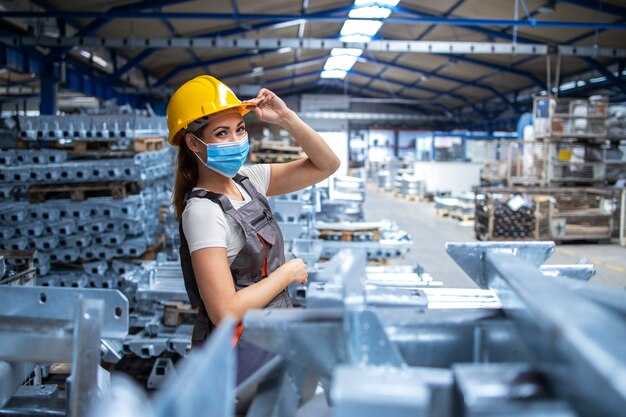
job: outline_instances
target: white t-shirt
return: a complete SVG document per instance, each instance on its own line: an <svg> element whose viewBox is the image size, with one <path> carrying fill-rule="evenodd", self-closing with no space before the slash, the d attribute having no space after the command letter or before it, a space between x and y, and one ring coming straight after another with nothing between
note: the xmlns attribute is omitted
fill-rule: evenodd
<svg viewBox="0 0 626 417"><path fill-rule="evenodd" d="M244 246L245 239L243 230L235 220L225 215L220 205L206 198L191 198L187 203L182 215L183 230L191 253L200 249L211 247L226 247L229 266ZM269 187L270 175L270 164L258 164L242 168L239 173L248 177L258 192L265 196ZM250 196L239 184L235 183L244 198L243 202L229 199L234 208L238 209L251 200Z"/></svg>

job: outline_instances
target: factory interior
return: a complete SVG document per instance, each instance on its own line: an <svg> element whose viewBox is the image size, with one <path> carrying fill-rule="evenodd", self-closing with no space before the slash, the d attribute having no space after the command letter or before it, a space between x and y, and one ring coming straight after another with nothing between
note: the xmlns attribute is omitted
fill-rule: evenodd
<svg viewBox="0 0 626 417"><path fill-rule="evenodd" d="M231 417L376 417L624 416L626 401L626 0L224 0L1 0L0 11L0 416Z"/></svg>

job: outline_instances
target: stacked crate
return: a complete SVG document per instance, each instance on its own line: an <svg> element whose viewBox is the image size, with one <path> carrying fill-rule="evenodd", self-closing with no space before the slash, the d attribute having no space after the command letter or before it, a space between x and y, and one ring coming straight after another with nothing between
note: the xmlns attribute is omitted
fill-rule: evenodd
<svg viewBox="0 0 626 417"><path fill-rule="evenodd" d="M305 157L305 155L301 147L297 146L293 146L285 144L281 141L262 141L258 144L255 144L251 150L249 158L252 163L278 163L289 162L301 159Z"/></svg>
<svg viewBox="0 0 626 417"><path fill-rule="evenodd" d="M626 113L623 107L610 108L606 96L593 96L586 99L557 99L550 97L537 97L534 102L533 117L535 140L523 140L494 142L492 152L493 158L486 163L482 177L482 186L493 186L516 187L516 193L522 196L532 196L533 201L529 203L536 218L534 234L523 233L519 230L498 229L505 232L501 235L489 225L499 222L498 213L513 222L517 215L507 211L506 206L496 210L500 198L505 205L509 197L505 189L481 191L476 201L477 218L476 233L478 238L497 239L503 237L516 238L519 233L533 239L609 241L617 232L619 202L615 197L615 184L626 179L626 163L624 137L622 127ZM536 198L540 193L545 196L541 203L542 210L538 210ZM523 219L519 219L521 231L528 231Z"/></svg>
<svg viewBox="0 0 626 417"><path fill-rule="evenodd" d="M519 187L515 188L484 188L476 191L476 217L475 228L476 238L480 240L553 240L557 241L580 240L588 240L605 241L611 238L614 227L614 211L618 202L619 190L604 188L572 188Z"/></svg>

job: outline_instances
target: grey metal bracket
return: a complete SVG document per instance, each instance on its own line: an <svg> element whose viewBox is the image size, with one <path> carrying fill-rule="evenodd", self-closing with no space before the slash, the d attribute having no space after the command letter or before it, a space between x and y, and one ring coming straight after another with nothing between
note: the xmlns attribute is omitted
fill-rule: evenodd
<svg viewBox="0 0 626 417"><path fill-rule="evenodd" d="M544 263L554 253L555 247L554 242L541 242L451 242L446 244L446 249L448 253L453 259L467 274L474 282L482 288L488 288L489 284L485 275L483 260L487 253L502 253L514 255L523 259L538 267Z"/></svg>
<svg viewBox="0 0 626 417"><path fill-rule="evenodd" d="M32 319L45 318L51 320L68 320L73 318L75 303L81 298L102 300L104 304L102 320L102 338L123 339L128 333L129 311L128 299L120 292L116 290L27 286L2 286L0 290L0 316L17 316Z"/></svg>

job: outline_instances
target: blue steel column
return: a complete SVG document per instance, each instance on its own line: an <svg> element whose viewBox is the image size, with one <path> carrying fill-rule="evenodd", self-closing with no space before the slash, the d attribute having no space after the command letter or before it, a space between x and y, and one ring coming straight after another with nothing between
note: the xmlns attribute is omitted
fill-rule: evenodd
<svg viewBox="0 0 626 417"><path fill-rule="evenodd" d="M57 98L58 82L55 76L52 66L46 65L40 76L41 91L40 94L40 115L52 115L56 114L57 106Z"/></svg>

